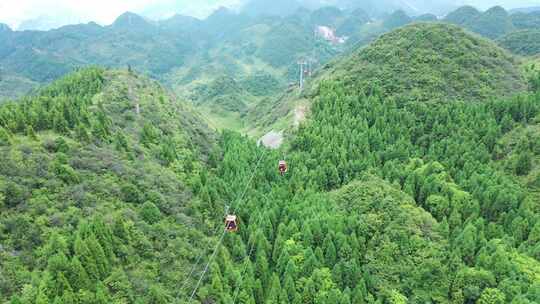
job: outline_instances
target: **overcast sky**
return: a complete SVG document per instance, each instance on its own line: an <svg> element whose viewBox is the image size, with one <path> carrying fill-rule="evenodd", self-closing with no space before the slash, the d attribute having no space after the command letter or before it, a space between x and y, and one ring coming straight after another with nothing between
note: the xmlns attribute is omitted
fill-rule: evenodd
<svg viewBox="0 0 540 304"><path fill-rule="evenodd" d="M200 17L204 17L220 6L238 7L243 0L0 0L0 22L6 23L16 29L21 21L44 16L52 17L59 23L75 23L93 21L103 24L111 24L117 16L126 11L136 12L154 18L159 18L178 13ZM502 5L507 8L540 5L540 0L456 0L456 3L468 3L483 9L496 5Z"/></svg>

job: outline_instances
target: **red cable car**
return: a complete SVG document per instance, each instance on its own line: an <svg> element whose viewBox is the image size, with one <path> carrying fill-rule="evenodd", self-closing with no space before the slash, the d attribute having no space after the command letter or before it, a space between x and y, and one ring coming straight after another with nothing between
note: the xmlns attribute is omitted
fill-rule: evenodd
<svg viewBox="0 0 540 304"><path fill-rule="evenodd" d="M235 232L238 230L237 219L236 215L227 215L225 219L225 229L229 232Z"/></svg>
<svg viewBox="0 0 540 304"><path fill-rule="evenodd" d="M282 176L288 171L288 167L286 162L284 161L286 160L280 160L279 163L278 167L279 171Z"/></svg>

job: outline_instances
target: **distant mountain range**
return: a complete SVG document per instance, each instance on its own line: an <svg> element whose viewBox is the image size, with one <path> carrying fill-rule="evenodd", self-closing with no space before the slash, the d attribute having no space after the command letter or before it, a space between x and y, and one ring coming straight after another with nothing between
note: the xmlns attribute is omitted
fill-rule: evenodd
<svg viewBox="0 0 540 304"><path fill-rule="evenodd" d="M495 7L483 12L469 6L461 7L442 18L432 14L412 15L407 9L381 15L355 7L353 2L335 1L346 9L328 5L311 11L298 5L316 6L308 1L296 2L278 2L277 7L290 4L290 11L271 11L272 4L267 1L255 1L245 7L245 12L241 13L222 7L204 20L178 14L162 21L153 21L134 13L127 12L118 17L111 25L103 26L93 23L65 26L51 31L13 31L6 25L0 25L0 98L14 98L83 66L95 65L118 68L131 68L161 81L180 96L211 112L223 110L244 116L270 97L297 83L299 75L299 61L309 62L309 70L317 69L340 54L367 44L386 32L413 22L444 22L453 23L497 41L503 46L519 54L534 55L538 47L535 41L540 25L540 13L508 12L501 7ZM504 36L522 30L534 30L509 37ZM399 1L391 1L397 6L401 5Z"/></svg>
<svg viewBox="0 0 540 304"><path fill-rule="evenodd" d="M540 11L540 6L533 6L535 7L530 7L522 8L512 9L509 11L511 14L518 13L529 13L536 12Z"/></svg>
<svg viewBox="0 0 540 304"><path fill-rule="evenodd" d="M373 16L379 16L390 13L397 10L402 10L412 15L418 15L428 13L443 14L457 7L452 0L431 1L427 0L367 0L363 1L345 0L314 1L312 0L279 0L275 1L259 0L251 0L243 7L243 11L252 15L279 15L283 16L292 14L296 10L301 7L312 9L317 9L326 6L334 6L346 10L352 10L360 8Z"/></svg>
<svg viewBox="0 0 540 304"><path fill-rule="evenodd" d="M349 11L357 9L361 9L373 17L383 17L397 10L402 10L413 17L429 13L439 16L443 16L468 2L473 6L484 2L474 1L442 0L438 1L422 0L365 0L361 1L349 0L276 0L272 1L264 0L245 0L241 5L236 1L227 1L223 0L221 4L236 12L240 12L252 16L290 16L296 13L300 8L314 10L327 6L332 6ZM14 29L19 30L39 30L44 31L58 28L67 24L77 24L90 21L90 18L76 15L69 11L51 14L46 14L24 20ZM176 5L169 3L152 5L142 10L137 14L156 20L167 19L180 9ZM190 6L190 11L183 7L181 10L185 11L184 15L198 12L196 16L208 11L220 10L206 4L195 4ZM540 6L511 9L508 13L528 13L540 10Z"/></svg>

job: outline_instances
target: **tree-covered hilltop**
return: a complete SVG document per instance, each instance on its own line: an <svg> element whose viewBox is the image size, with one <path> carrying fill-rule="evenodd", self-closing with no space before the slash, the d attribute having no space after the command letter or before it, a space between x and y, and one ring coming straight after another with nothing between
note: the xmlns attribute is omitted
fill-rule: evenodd
<svg viewBox="0 0 540 304"><path fill-rule="evenodd" d="M540 29L540 13L535 11L529 12L518 12L510 13L500 6L495 6L484 12L480 12L476 8L469 6L463 6L449 13L443 20L450 23L456 24L489 38L494 39L500 38L517 30L527 30Z"/></svg>
<svg viewBox="0 0 540 304"><path fill-rule="evenodd" d="M30 97L0 107L1 142L0 181L0 270L1 302L11 303L252 303L327 303L331 304L376 303L539 303L540 223L538 208L540 150L536 139L540 118L540 74L531 70L529 90L513 97L491 98L482 102L402 102L397 96L390 98L376 85L351 87L350 82L335 79L323 80L312 96L310 115L280 151L269 150L234 132L224 132L211 150L212 137L194 113L164 92L158 85L128 71L109 71L96 68L77 72ZM223 233L223 214L225 209L238 216L239 233ZM277 161L284 158L289 164L289 172L281 177L277 171Z"/></svg>
<svg viewBox="0 0 540 304"><path fill-rule="evenodd" d="M446 15L444 19L447 22L459 25L464 25L470 21L471 20L473 20L481 15L481 12L477 10L477 9L471 6L463 6Z"/></svg>
<svg viewBox="0 0 540 304"><path fill-rule="evenodd" d="M223 138L222 155L217 178L203 187L214 190L230 181L237 167L251 166L254 176L241 206L235 210L241 221L240 233L227 235L210 266L207 282L195 295L201 303L524 303L538 303L540 259L538 244L540 228L538 206L540 147L535 139L540 120L540 92L535 90L510 98L494 99L483 102L426 103L412 102L403 105L396 99L386 98L377 90L366 88L354 90L339 81L324 81L312 101L311 117L294 134L287 150L275 152L258 149L241 137L227 133ZM277 172L276 163L284 156L291 166L289 172L282 179Z"/></svg>
<svg viewBox="0 0 540 304"><path fill-rule="evenodd" d="M540 54L540 29L538 30L526 30L516 31L508 34L504 36L497 40L497 43L503 47L509 50L513 53L528 56Z"/></svg>
<svg viewBox="0 0 540 304"><path fill-rule="evenodd" d="M325 2L331 6L307 5L312 1L263 3L254 0L239 13L222 7L203 20L180 15L154 22L132 13L121 14L112 25L103 26L93 23L66 26L50 31L14 31L4 25L0 26L0 100L19 97L79 67L94 65L122 68L130 66L135 70L158 80L185 100L194 102L216 128L228 127L247 132L253 131L253 125L242 117L250 117L271 100L279 99L282 92L299 82L299 61L308 60L314 70L341 55L371 43L384 33L413 22L438 22L437 16L428 14L415 17L407 16L412 12L405 3L391 3L387 1L351 2ZM535 49L535 36L513 33L517 30L537 30L540 23L538 12L509 13L498 6L482 13L471 7L462 7L447 15L444 21L456 24L491 38L510 39L520 46L516 51ZM206 93L224 84L223 79L233 79L242 90L216 98L207 98ZM413 4L423 11L432 5L423 1ZM310 8L302 8L298 5L306 5ZM383 15L381 9L387 10Z"/></svg>
<svg viewBox="0 0 540 304"><path fill-rule="evenodd" d="M499 6L491 8L472 20L465 23L465 27L479 34L489 38L494 39L502 36L514 30L514 27L510 18L510 16L506 10Z"/></svg>
<svg viewBox="0 0 540 304"><path fill-rule="evenodd" d="M465 101L484 100L490 97L511 95L525 88L525 81L518 68L516 60L509 54L491 42L470 34L456 26L436 23L419 23L404 27L384 35L370 45L338 60L337 64L324 67L319 78L324 79L328 78L337 80L353 90L372 87L382 90L383 96L395 98L406 101L439 101L460 100Z"/></svg>
<svg viewBox="0 0 540 304"><path fill-rule="evenodd" d="M189 107L173 99L157 83L126 71L107 71L97 67L76 72L52 84L34 95L0 106L0 303L6 303L11 297L13 303L131 303L137 300L149 303L165 298L161 290L167 290L171 297L187 276L182 270L190 266L198 251L209 245L205 237L206 225L199 217L188 210L195 199L192 188L194 175L201 171L214 140L207 128Z"/></svg>

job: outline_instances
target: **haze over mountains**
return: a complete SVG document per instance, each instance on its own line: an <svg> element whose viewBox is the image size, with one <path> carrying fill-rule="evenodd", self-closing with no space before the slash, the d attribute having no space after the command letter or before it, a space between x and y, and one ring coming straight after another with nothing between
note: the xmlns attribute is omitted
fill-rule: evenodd
<svg viewBox="0 0 540 304"><path fill-rule="evenodd" d="M121 2L112 4L104 2L97 2L98 10L95 6L83 5L75 5L69 2L63 2L55 3L54 10L49 11L44 3L33 3L33 1L24 1L20 4L4 7L0 12L0 21L9 24L13 29L22 30L48 30L69 24L86 23L92 21L105 25L112 23L115 17L126 11L133 11L152 20L158 20L168 18L176 14L188 15L203 19L221 6L227 7L236 11L245 12L253 14L286 15L293 13L299 7L315 9L325 6L334 6L344 9L350 9L361 8L370 13L378 15L401 9L412 15L419 15L425 13L432 13L438 15L443 15L456 8L463 5L471 5L483 10L498 4L508 9L512 9L530 7L538 4L536 0L499 1L495 4L491 1L475 0L440 0L436 1L416 0L387 0L381 1L369 0L365 1L345 0L295 0L285 1L249 0L228 0L188 2L181 0L162 0L147 3L143 0L125 3Z"/></svg>

